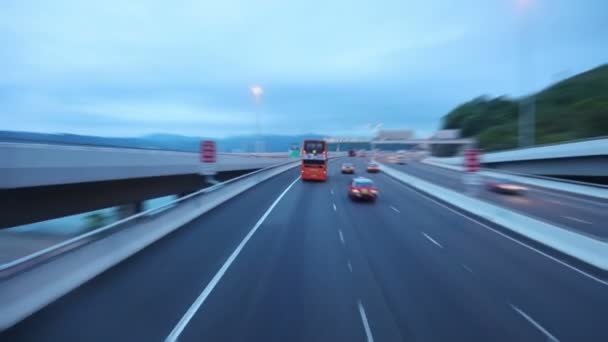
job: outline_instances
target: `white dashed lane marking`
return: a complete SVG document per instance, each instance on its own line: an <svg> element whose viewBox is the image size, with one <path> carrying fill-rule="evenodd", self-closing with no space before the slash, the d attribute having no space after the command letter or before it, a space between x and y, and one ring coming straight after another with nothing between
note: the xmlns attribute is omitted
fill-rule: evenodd
<svg viewBox="0 0 608 342"><path fill-rule="evenodd" d="M425 233L423 232L422 231L423 236L429 240L431 242L437 246L441 248L443 248L443 246L431 237Z"/></svg>

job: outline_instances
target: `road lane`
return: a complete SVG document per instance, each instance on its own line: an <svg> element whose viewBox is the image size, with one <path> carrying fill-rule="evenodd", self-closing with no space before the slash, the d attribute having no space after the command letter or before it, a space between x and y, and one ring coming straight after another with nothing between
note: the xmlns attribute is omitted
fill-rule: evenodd
<svg viewBox="0 0 608 342"><path fill-rule="evenodd" d="M343 244L337 215L332 205L331 185L338 167L332 166L329 173L330 181L325 183L315 182L300 182L291 189L254 235L205 304L195 316L180 337L180 341L244 341L366 341L366 332L359 313L357 297Z"/></svg>
<svg viewBox="0 0 608 342"><path fill-rule="evenodd" d="M294 169L277 176L247 191L214 209L109 270L10 329L0 334L0 341L162 341L167 335L201 291L201 287L209 281L225 261L229 255L276 198L281 191L299 175L299 169Z"/></svg>
<svg viewBox="0 0 608 342"><path fill-rule="evenodd" d="M408 235L412 229L425 232L440 242L445 248L436 248L427 241L423 241L426 245L435 249L435 253L428 257L425 267L445 273L446 284L458 287L458 276L446 276L455 268L467 269L468 280L479 283L481 293L485 292L506 305L514 305L522 309L562 340L604 341L608 339L608 330L602 322L608 313L608 287L569 269L558 263L495 233L464 217L447 210L404 185L385 175L371 175L381 189L381 197L377 204L388 203L383 208L393 205L401 211L401 229L389 223L375 224L379 227L394 227L394 232L403 235L401 249L405 250L409 249L404 245L418 237ZM444 252L444 257L436 264L431 264L432 256ZM390 207L386 213L375 218L379 220L389 215ZM408 257L396 255L392 258L406 259ZM398 239L397 234L394 239L387 239L387 243ZM419 245L415 244L409 248L416 249Z"/></svg>
<svg viewBox="0 0 608 342"><path fill-rule="evenodd" d="M421 233L436 223L432 215L417 214L410 218L410 208L402 206L400 185L387 183L382 174L362 174L376 182L380 190L380 196L377 203L352 202L345 196L349 175L342 180L343 202L340 206L345 208L342 225L347 227L345 235L353 240L353 269L356 274L360 267L369 268L369 276L359 277L361 289L378 288L381 295L370 301L369 320L372 327L393 321L403 341L427 341L465 340L522 341L536 340L537 333L518 318L504 303L501 298L484 289L483 285L471 280L470 274L463 272L459 265L446 257L442 249L429 242ZM359 173L363 173L364 162L356 161ZM402 212L398 214L389 207L395 205Z"/></svg>
<svg viewBox="0 0 608 342"><path fill-rule="evenodd" d="M512 196L491 192L484 189L479 193L478 198L509 208L540 219L599 239L608 239L608 230L605 223L608 219L608 203L589 197L574 195L567 195L557 191L522 184L528 188L524 196ZM389 165L399 170L441 186L462 192L467 191L462 179L464 173L413 161L405 165Z"/></svg>
<svg viewBox="0 0 608 342"><path fill-rule="evenodd" d="M549 335L563 341L607 341L608 329L603 322L608 315L608 288L441 206L403 184L383 174L365 174L365 158L352 158L358 169L357 174L373 179L381 190L377 203L353 202L347 197L347 186L353 176L339 174L339 161L331 165L329 182L296 182L268 215L183 330L178 341L371 341L547 341ZM51 340L72 341L140 340L159 341L166 337L242 240L282 191L297 177L298 171L293 170L266 182L217 208L107 272L0 336L0 340L29 341Z"/></svg>
<svg viewBox="0 0 608 342"><path fill-rule="evenodd" d="M259 228L277 205L282 199L297 182L302 178L298 177L285 188L247 234L230 255L219 270L207 284L200 294L186 312L165 340L167 342L173 342L177 341L181 334L192 318L195 315L217 285L222 279L227 271L238 257L243 249Z"/></svg>
<svg viewBox="0 0 608 342"><path fill-rule="evenodd" d="M549 198L558 202L562 200L568 201L567 205L580 209L590 206L594 208L605 208L608 204L608 200L598 198L591 196L586 196L581 194L558 190L527 184L522 184L535 192L544 194ZM445 176L458 179L462 178L462 173L463 172L417 161L413 161L404 166L409 165L424 171L433 173L439 176ZM494 173L500 173L498 170Z"/></svg>

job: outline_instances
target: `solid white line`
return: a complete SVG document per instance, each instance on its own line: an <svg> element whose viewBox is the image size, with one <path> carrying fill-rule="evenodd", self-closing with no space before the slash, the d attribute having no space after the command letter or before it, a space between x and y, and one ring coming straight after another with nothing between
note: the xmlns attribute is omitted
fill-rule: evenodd
<svg viewBox="0 0 608 342"><path fill-rule="evenodd" d="M562 217L576 222L587 224L592 224L592 222L586 221L582 219L577 218L575 217L562 215Z"/></svg>
<svg viewBox="0 0 608 342"><path fill-rule="evenodd" d="M345 242L342 231L340 229L339 231L339 236L342 243L343 244L345 244Z"/></svg>
<svg viewBox="0 0 608 342"><path fill-rule="evenodd" d="M350 272L352 272L352 266L350 261L348 261L347 264L348 267Z"/></svg>
<svg viewBox="0 0 608 342"><path fill-rule="evenodd" d="M358 300L358 305L359 311L367 338L367 342L372 342L374 341L373 336L371 332L365 310L361 302L361 300Z"/></svg>
<svg viewBox="0 0 608 342"><path fill-rule="evenodd" d="M434 244L441 248L443 248L443 246L428 235L426 233L422 232L423 235L430 241Z"/></svg>
<svg viewBox="0 0 608 342"><path fill-rule="evenodd" d="M228 258L204 289L199 296L187 311L164 341L167 342L175 342L179 336L218 283L239 254L246 244L279 202L292 187L301 177L297 177L276 199L257 222Z"/></svg>
<svg viewBox="0 0 608 342"><path fill-rule="evenodd" d="M467 271L472 274L473 274L473 273L472 269L468 266L464 264L461 264L462 267Z"/></svg>
<svg viewBox="0 0 608 342"><path fill-rule="evenodd" d="M559 342L559 340L533 319L522 310L517 307L514 305L510 304L511 308L514 310L540 331L547 337L549 341L555 342Z"/></svg>
<svg viewBox="0 0 608 342"><path fill-rule="evenodd" d="M333 203L333 207L334 211L337 211L337 207L336 207L335 203Z"/></svg>
<svg viewBox="0 0 608 342"><path fill-rule="evenodd" d="M533 251L554 261L588 278L604 285L608 286L608 282L594 276L544 252L526 244L499 231L481 222L458 211L453 209L438 201L432 198L425 194L422 194L410 188L404 184L388 176L387 177L397 183L401 184L405 188L412 192L417 194L422 197L450 211L475 223L499 235Z"/></svg>
<svg viewBox="0 0 608 342"><path fill-rule="evenodd" d="M398 209L391 205L390 208L395 211L395 212L400 213L400 211Z"/></svg>

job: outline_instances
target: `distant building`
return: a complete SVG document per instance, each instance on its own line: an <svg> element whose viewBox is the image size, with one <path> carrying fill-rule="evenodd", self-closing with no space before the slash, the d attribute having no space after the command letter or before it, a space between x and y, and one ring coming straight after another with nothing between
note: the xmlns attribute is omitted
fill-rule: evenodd
<svg viewBox="0 0 608 342"><path fill-rule="evenodd" d="M369 142L369 138L359 137L328 137L324 139L327 143L336 143L355 142Z"/></svg>
<svg viewBox="0 0 608 342"><path fill-rule="evenodd" d="M432 140L454 139L459 139L460 137L460 130L458 129L448 129L444 130L440 130L434 133L430 138Z"/></svg>
<svg viewBox="0 0 608 342"><path fill-rule="evenodd" d="M347 151L352 149L357 150L370 150L370 145L369 138L359 137L328 137L324 139L328 144L329 151Z"/></svg>
<svg viewBox="0 0 608 342"><path fill-rule="evenodd" d="M432 156L443 157L449 157L461 154L463 150L475 145L475 140L470 138L461 138L461 131L458 129L447 129L445 130L440 130L436 132L429 138L430 149Z"/></svg>
<svg viewBox="0 0 608 342"><path fill-rule="evenodd" d="M410 140L414 138L414 132L411 130L379 130L374 140L379 141L393 141Z"/></svg>

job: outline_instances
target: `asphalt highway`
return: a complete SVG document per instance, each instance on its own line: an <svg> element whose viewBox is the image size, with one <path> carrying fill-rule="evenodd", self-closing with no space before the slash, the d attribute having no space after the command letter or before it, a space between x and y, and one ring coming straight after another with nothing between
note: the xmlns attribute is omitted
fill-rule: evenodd
<svg viewBox="0 0 608 342"><path fill-rule="evenodd" d="M608 227L606 223L608 219L608 202L596 198L558 191L524 184L520 184L527 188L523 195L507 195L489 191L483 188L480 189L477 196L482 199L545 221L595 238L604 240L608 239ZM415 161L411 161L404 165L394 164L390 166L407 173L431 182L457 191L464 192L468 190L463 181L463 173L448 169Z"/></svg>
<svg viewBox="0 0 608 342"><path fill-rule="evenodd" d="M344 158L356 164L357 172L373 180L381 192L376 203L353 202L346 196L346 188L353 176L339 174L340 161L331 162L328 182L301 182L297 168L265 182L209 212L53 303L0 335L2 341L373 341L608 341L608 283L533 248L413 190L382 173L369 175L364 172L365 158Z"/></svg>

